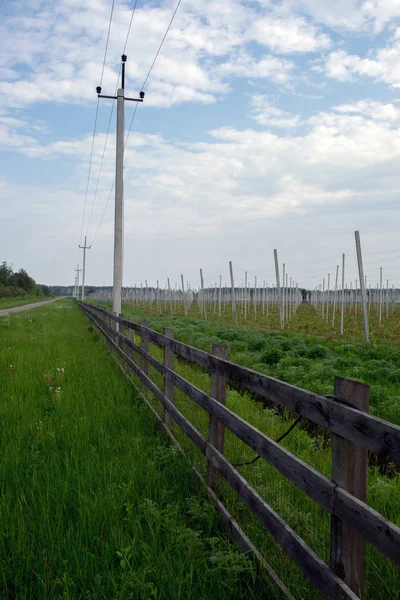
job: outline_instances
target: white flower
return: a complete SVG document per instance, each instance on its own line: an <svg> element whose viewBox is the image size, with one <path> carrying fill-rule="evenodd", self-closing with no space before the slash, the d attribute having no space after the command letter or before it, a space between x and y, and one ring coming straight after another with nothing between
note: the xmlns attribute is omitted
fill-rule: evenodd
<svg viewBox="0 0 400 600"><path fill-rule="evenodd" d="M11 370L13 367L13 365L11 363L10 366Z"/></svg>

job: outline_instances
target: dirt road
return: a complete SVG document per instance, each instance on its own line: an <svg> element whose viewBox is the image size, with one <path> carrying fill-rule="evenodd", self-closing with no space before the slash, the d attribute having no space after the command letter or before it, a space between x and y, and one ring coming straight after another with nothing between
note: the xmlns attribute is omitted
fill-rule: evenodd
<svg viewBox="0 0 400 600"><path fill-rule="evenodd" d="M6 315L10 313L19 312L25 310L42 306L56 301L61 298L56 298L51 300L28 304L16 307L8 308L9 309L0 310L0 317Z"/></svg>

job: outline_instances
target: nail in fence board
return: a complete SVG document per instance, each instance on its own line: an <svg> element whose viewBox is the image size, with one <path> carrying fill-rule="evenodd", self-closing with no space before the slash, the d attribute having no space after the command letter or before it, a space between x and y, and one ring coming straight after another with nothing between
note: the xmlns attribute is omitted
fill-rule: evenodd
<svg viewBox="0 0 400 600"><path fill-rule="evenodd" d="M164 366L172 370L173 372L174 366L174 353L171 344L166 343L164 346ZM173 404L174 400L174 384L168 378L164 376L164 394ZM168 411L164 407L164 420L166 425L170 427L173 423L172 417ZM170 339L174 339L174 332L172 328L163 328L163 335Z"/></svg>
<svg viewBox="0 0 400 600"><path fill-rule="evenodd" d="M349 525L333 514L331 518L331 533L330 566L360 598L364 598L365 562L365 539ZM350 441L343 438L339 435L332 434L332 480L351 494L366 503L367 481L367 451ZM367 413L369 409L369 386L359 382L349 380L336 376L334 386L335 396L351 402Z"/></svg>
<svg viewBox="0 0 400 600"><path fill-rule="evenodd" d="M225 376L220 374L216 370L211 372L210 396L223 405L226 405L226 390L227 380ZM210 414L209 419L209 442L223 454L224 450L224 425L214 416ZM217 484L218 474L218 469L213 465L212 461L208 461L208 484L211 489L215 490ZM218 344L213 344L212 349L213 355L221 358L226 359L228 355L228 349L224 345Z"/></svg>

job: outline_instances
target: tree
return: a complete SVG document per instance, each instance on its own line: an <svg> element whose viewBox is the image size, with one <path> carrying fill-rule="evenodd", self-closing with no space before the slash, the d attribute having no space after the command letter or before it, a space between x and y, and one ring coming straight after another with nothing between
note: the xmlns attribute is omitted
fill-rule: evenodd
<svg viewBox="0 0 400 600"><path fill-rule="evenodd" d="M18 272L13 274L11 278L10 283L15 286L23 289L27 292L32 292L35 290L36 284L35 282L28 274L25 269L20 269Z"/></svg>
<svg viewBox="0 0 400 600"><path fill-rule="evenodd" d="M0 285L5 286L11 285L10 280L13 274L13 271L11 265L8 265L6 261L2 261L4 262L0 265Z"/></svg>
<svg viewBox="0 0 400 600"><path fill-rule="evenodd" d="M39 292L45 296L46 297L50 296L51 295L50 290L48 286L43 284L41 284L37 286Z"/></svg>

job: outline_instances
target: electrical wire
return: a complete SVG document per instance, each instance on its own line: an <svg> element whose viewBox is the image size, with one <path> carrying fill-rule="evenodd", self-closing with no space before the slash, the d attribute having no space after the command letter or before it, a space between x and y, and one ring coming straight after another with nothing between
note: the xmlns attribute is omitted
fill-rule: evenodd
<svg viewBox="0 0 400 600"><path fill-rule="evenodd" d="M144 91L145 87L159 55L176 15L182 1L183 0L178 0L178 2L173 13L167 28L163 37L153 60L141 87L141 90ZM136 115L137 109L137 104L136 104L132 117L126 138L125 143L125 147L126 147L131 131L132 125L134 121Z"/></svg>
<svg viewBox="0 0 400 600"><path fill-rule="evenodd" d="M94 147L96 132L98 116L99 106L99 98L97 101L96 109L93 132L89 165L84 204L80 234L77 253L79 253L79 246L82 240L82 234L84 225L89 186L91 171L93 156ZM112 0L108 31L107 36L102 68L101 75L101 83L103 78L108 47L109 39L114 8L115 0Z"/></svg>
<svg viewBox="0 0 400 600"><path fill-rule="evenodd" d="M89 221L87 229L87 235L88 235L91 222L96 199L98 190L99 181L101 176L104 159L105 154L108 141L108 138L111 125L112 117L114 110L114 101L112 104L106 135L98 176L97 179L96 186L93 198L91 210ZM126 49L129 38L132 25L137 5L138 0L136 0L133 8L123 49L122 54L125 54ZM121 72L121 66L120 64L114 95L116 95L119 83ZM106 206L104 210L101 223L104 217L104 214L108 204L109 198L108 198ZM114 181L110 193L110 195L114 185ZM97 236L97 230L94 238L94 240Z"/></svg>
<svg viewBox="0 0 400 600"><path fill-rule="evenodd" d="M156 62L162 47L165 41L172 24L174 20L182 0L178 0L178 1L165 33L159 46L155 56L147 73L141 88L142 92L145 87ZM98 227L95 235L91 244L92 246L96 239L106 211L108 206L112 191L114 187L115 183L115 178L114 180L106 203L100 223ZM127 134L125 140L124 148L126 148L129 138L138 107L138 103L136 103ZM136 1L135 3L135 9L136 7ZM130 25L128 31L130 31ZM125 43L124 50L126 46Z"/></svg>

